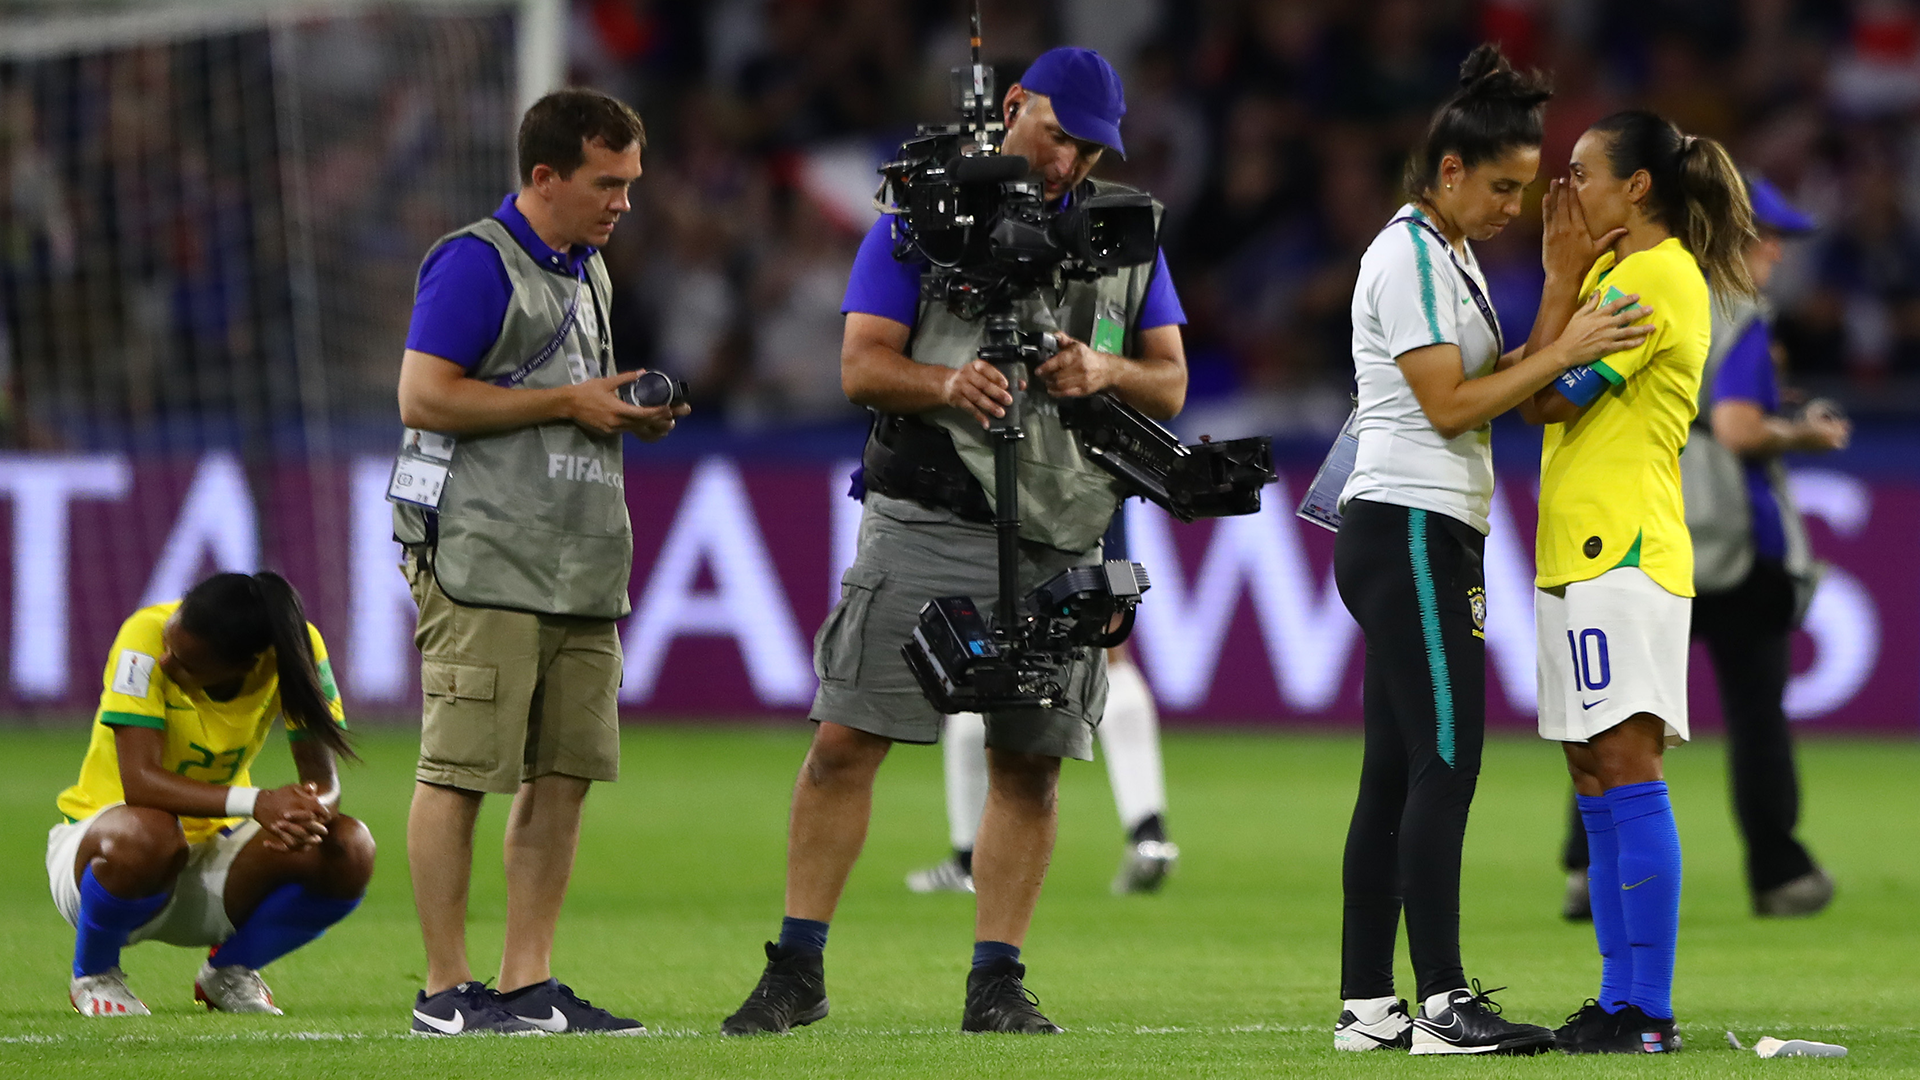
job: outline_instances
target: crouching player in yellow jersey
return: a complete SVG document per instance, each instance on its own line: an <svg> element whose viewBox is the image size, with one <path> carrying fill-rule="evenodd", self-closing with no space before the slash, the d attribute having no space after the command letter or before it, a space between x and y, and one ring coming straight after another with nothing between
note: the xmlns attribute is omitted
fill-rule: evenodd
<svg viewBox="0 0 1920 1080"><path fill-rule="evenodd" d="M1600 992L1556 1031L1556 1045L1571 1052L1659 1052L1679 1049L1671 993L1678 925L1681 867L1679 838L1662 771L1662 749L1688 739L1686 670L1693 585L1693 551L1684 519L1678 458L1695 411L1710 335L1709 290L1750 295L1755 291L1741 254L1756 235L1745 185L1721 145L1686 134L1655 114L1634 110L1602 119L1577 140L1567 180L1556 181L1547 203L1547 284L1534 334L1552 336L1589 297L1638 294L1654 332L1639 346L1567 372L1521 408L1528 421L1545 424L1537 540L1540 733L1563 744L1590 843L1593 920L1603 963Z"/></svg>
<svg viewBox="0 0 1920 1080"><path fill-rule="evenodd" d="M78 782L57 797L66 821L49 832L47 866L54 903L77 932L69 1000L85 1016L148 1015L149 1009L130 991L118 963L123 945L150 939L188 947L215 947L195 978L194 998L219 1011L279 1013L258 969L318 937L357 906L373 871L374 843L363 824L339 813L335 755L352 756L322 637L306 620L297 592L275 573L220 574L199 583L180 601L142 608L123 623L106 663L102 696ZM265 792L249 785L249 769L278 717L284 719L300 782Z"/></svg>

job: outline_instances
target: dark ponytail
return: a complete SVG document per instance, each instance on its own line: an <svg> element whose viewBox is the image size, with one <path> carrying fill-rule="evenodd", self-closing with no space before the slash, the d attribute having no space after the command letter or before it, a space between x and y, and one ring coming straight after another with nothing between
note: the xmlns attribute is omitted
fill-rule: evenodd
<svg viewBox="0 0 1920 1080"><path fill-rule="evenodd" d="M1609 136L1608 159L1614 179L1623 180L1644 169L1652 181L1645 211L1693 253L1714 291L1724 296L1734 294L1750 298L1758 293L1744 259L1747 246L1759 238L1745 182L1727 151L1719 142L1705 137L1684 135L1673 123L1642 109L1607 116L1589 129Z"/></svg>
<svg viewBox="0 0 1920 1080"><path fill-rule="evenodd" d="M1438 179L1441 163L1447 153L1455 154L1468 169L1498 156L1515 147L1538 147L1543 141L1543 110L1552 95L1550 80L1539 72L1517 73L1497 45L1483 42L1465 59L1460 68L1460 89L1434 113L1424 138L1409 159L1404 181L1408 194L1417 200L1428 196Z"/></svg>
<svg viewBox="0 0 1920 1080"><path fill-rule="evenodd" d="M279 575L265 570L257 574L219 573L201 582L186 594L179 609L181 628L201 639L225 662L250 666L268 647L275 650L279 693L283 713L296 729L326 745L333 753L358 760L341 728L335 723L313 652L303 605L296 590Z"/></svg>

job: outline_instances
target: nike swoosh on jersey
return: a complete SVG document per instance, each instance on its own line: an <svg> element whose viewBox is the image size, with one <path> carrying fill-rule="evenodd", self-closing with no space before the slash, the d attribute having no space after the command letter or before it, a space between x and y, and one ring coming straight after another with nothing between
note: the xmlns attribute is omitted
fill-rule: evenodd
<svg viewBox="0 0 1920 1080"><path fill-rule="evenodd" d="M551 1015L547 1018L542 1018L515 1013L520 1019L534 1026L552 1033L558 1033L566 1031L569 1025L565 1015L556 1007L551 1007Z"/></svg>
<svg viewBox="0 0 1920 1080"><path fill-rule="evenodd" d="M424 1013L416 1009L413 1013L414 1017L440 1033L448 1035L460 1034L465 1029L465 1022L464 1013L456 1008L454 1017L450 1020L444 1020Z"/></svg>
<svg viewBox="0 0 1920 1080"><path fill-rule="evenodd" d="M1583 712L1604 703L1609 699L1604 698L1591 703L1582 702Z"/></svg>
<svg viewBox="0 0 1920 1080"><path fill-rule="evenodd" d="M1622 890L1631 890L1647 883L1655 879L1659 875L1652 875L1647 878L1630 885L1622 885Z"/></svg>

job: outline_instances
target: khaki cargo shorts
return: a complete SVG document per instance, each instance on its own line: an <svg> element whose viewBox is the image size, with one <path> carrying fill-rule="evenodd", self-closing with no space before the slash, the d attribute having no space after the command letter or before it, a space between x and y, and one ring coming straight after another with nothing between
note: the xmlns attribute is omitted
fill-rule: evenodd
<svg viewBox="0 0 1920 1080"><path fill-rule="evenodd" d="M420 781L464 790L510 794L526 781L554 773L597 781L617 780L619 756L617 696L624 668L617 620L546 615L456 604L443 593L418 549L409 549L402 566L420 613L414 642L420 652L423 705L421 752L416 774Z"/></svg>
<svg viewBox="0 0 1920 1080"><path fill-rule="evenodd" d="M856 559L843 576L841 597L815 637L815 671L820 683L809 717L832 722L905 743L937 742L943 720L923 696L900 651L917 624L919 609L931 598L957 595L972 596L984 616L990 616L997 602L997 543L993 527L960 520L951 513L867 492ZM987 745L1006 751L1091 761L1094 731L1104 712L1107 688L1104 650L1092 649L1067 671L1065 702L1057 708L1002 711L986 715ZM1064 569L1100 561L1100 546L1076 555L1033 543L1021 544L1020 589L1029 591Z"/></svg>

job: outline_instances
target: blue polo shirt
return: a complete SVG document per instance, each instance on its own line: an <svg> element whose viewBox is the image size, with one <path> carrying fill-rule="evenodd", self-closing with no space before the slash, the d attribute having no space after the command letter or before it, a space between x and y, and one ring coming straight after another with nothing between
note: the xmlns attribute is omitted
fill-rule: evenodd
<svg viewBox="0 0 1920 1080"><path fill-rule="evenodd" d="M498 339L511 297L511 285L499 252L488 242L473 236L461 236L433 250L422 265L405 348L450 360L471 373ZM537 264L550 271L585 281L587 261L598 249L578 245L566 252L556 251L543 242L514 203L518 195L509 194L493 214Z"/></svg>
<svg viewBox="0 0 1920 1080"><path fill-rule="evenodd" d="M892 217L881 215L866 235L857 254L842 305L841 312L877 315L912 327L917 320L923 263L897 261L893 256ZM1158 254L1143 302L1139 327L1143 330L1170 325L1184 325L1187 320L1167 270L1164 251Z"/></svg>
<svg viewBox="0 0 1920 1080"><path fill-rule="evenodd" d="M1756 319L1725 355L1715 376L1710 401L1716 405L1724 401L1747 401L1757 406L1765 413L1772 416L1779 408L1779 391L1770 348L1770 335L1765 322ZM1757 555L1779 561L1784 561L1786 544L1780 508L1774 496L1764 463L1748 460L1742 463L1752 514L1752 533Z"/></svg>

